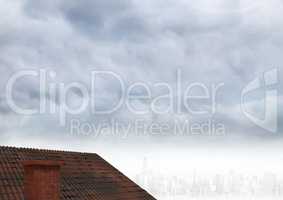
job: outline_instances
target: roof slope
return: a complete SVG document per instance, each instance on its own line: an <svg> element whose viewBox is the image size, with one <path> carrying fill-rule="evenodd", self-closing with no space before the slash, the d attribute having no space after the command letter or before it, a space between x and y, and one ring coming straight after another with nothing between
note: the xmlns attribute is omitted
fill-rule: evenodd
<svg viewBox="0 0 283 200"><path fill-rule="evenodd" d="M97 154L72 152L20 148L8 147L0 147L0 200L24 200L23 193L23 170L22 161L29 160L57 160L64 161L61 171L61 200L125 200L129 199L134 200L152 200L156 199L145 191L108 163Z"/></svg>

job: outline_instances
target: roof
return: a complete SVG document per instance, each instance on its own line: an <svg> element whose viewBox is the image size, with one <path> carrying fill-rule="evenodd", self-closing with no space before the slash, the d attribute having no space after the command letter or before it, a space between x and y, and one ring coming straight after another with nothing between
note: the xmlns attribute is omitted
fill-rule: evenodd
<svg viewBox="0 0 283 200"><path fill-rule="evenodd" d="M23 193L23 180L24 176L23 161L34 160L42 160L65 161L61 169L61 200L125 200L129 199L134 200L154 200L155 198L141 188L98 155L93 153L85 153L61 151L45 150L8 147L0 147L0 200L24 200Z"/></svg>

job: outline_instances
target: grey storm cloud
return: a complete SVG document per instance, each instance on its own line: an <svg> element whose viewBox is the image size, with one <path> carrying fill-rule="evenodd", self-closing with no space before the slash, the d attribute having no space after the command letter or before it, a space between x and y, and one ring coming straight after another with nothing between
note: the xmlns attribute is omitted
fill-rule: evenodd
<svg viewBox="0 0 283 200"><path fill-rule="evenodd" d="M85 84L89 84L91 70L111 70L122 76L128 85L136 81L153 82L165 81L174 86L177 68L182 70L183 84L198 82L209 84L222 82L226 85L220 92L219 102L223 108L222 112L215 118L228 126L232 134L248 135L245 130L260 132L257 128L252 128L250 124L246 125L245 119L238 117L240 110L234 109L239 104L241 91L248 83L265 71L277 67L279 71L279 77L282 77L283 21L281 20L283 5L280 0L262 1L255 3L251 1L229 1L219 0L214 4L207 0L195 1L140 1L120 0L102 1L84 0L80 1L70 0L46 1L42 0L10 1L0 0L1 21L0 26L0 92L5 95L5 85L12 74L22 69L49 69L57 72L57 82L65 82L78 81ZM19 103L38 106L39 89L37 81L31 81L15 87L15 98ZM99 106L103 109L113 104L120 94L120 89L115 81L106 79L97 85L99 93ZM51 117L44 120L35 117L23 122L28 131L42 126L41 133L62 131L62 127L57 129L56 121ZM113 115L103 116L92 116L88 112L82 113L81 117L86 120L98 122L114 118L123 121L132 120L141 116L133 116L122 109ZM1 94L0 103L0 113L3 118L9 113L9 117L13 116L18 117L10 111ZM167 119L145 115L146 120L172 120L172 116ZM8 133L14 126L5 125L1 130ZM148 106L148 102L140 101L140 105ZM280 82L279 95L282 95L282 86ZM199 103L199 105L205 107L207 103ZM280 126L282 116L280 112Z"/></svg>

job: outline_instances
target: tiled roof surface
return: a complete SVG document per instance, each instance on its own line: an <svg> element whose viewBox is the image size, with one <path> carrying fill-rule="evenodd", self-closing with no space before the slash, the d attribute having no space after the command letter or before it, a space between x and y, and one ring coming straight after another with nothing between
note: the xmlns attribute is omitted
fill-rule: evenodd
<svg viewBox="0 0 283 200"><path fill-rule="evenodd" d="M30 149L7 147L0 147L0 200L24 200L23 193L23 180L24 176L23 171L22 161L31 160L56 160L64 161L61 172L61 200L125 200L129 199L134 200L155 200L152 196L145 191L108 163L97 154L59 151Z"/></svg>

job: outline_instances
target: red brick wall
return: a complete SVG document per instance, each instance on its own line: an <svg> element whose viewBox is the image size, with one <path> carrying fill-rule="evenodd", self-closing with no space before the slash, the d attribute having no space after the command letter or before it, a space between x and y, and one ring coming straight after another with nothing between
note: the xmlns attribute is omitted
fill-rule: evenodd
<svg viewBox="0 0 283 200"><path fill-rule="evenodd" d="M26 165L25 167L24 165L25 172L24 179L24 191L25 199L28 200L59 200L60 198L60 167L58 164L57 166L53 165L47 166L49 165Z"/></svg>

